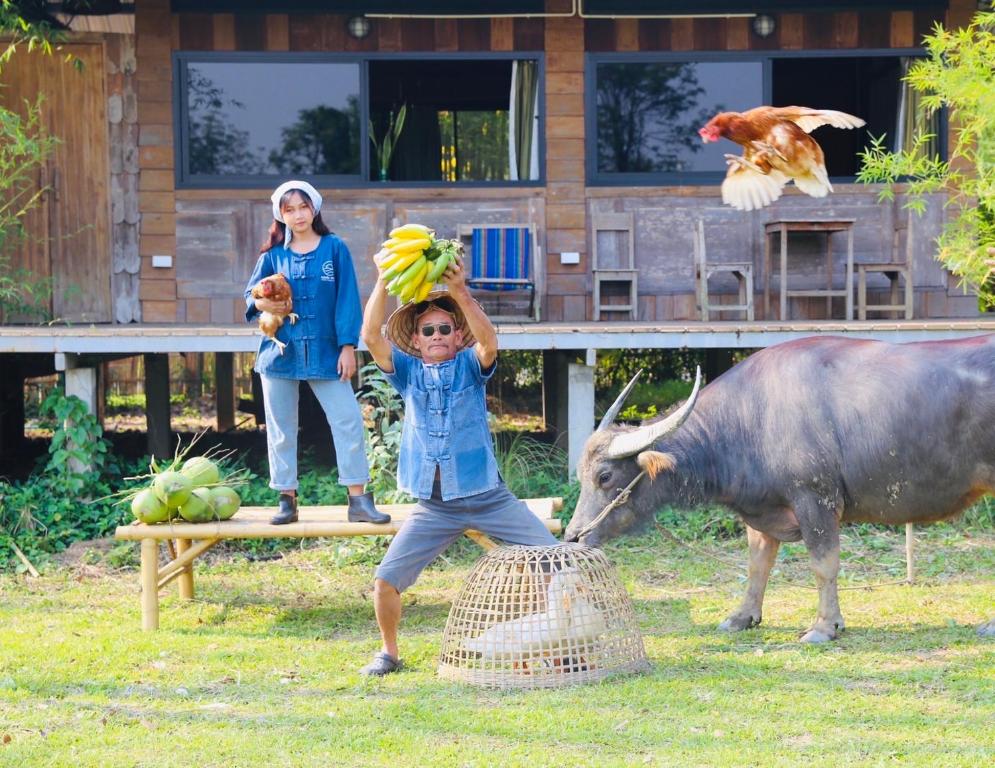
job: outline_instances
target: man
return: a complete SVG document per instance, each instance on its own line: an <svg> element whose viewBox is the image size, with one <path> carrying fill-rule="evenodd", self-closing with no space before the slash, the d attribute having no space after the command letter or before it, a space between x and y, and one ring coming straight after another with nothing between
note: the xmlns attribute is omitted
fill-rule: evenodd
<svg viewBox="0 0 995 768"><path fill-rule="evenodd" d="M402 306L387 320L387 338L382 331L387 293L381 276L365 308L362 337L379 367L404 399L405 413L398 472L398 487L419 499L415 509L393 540L375 575L374 605L383 647L360 673L380 677L401 667L396 635L401 613L401 592L413 584L423 569L465 531L472 528L511 544L541 546L559 543L536 516L508 490L498 472L486 411L485 385L496 369L498 344L495 329L479 304L470 296L461 259L456 259L442 276L449 290L430 293L425 301Z"/></svg>

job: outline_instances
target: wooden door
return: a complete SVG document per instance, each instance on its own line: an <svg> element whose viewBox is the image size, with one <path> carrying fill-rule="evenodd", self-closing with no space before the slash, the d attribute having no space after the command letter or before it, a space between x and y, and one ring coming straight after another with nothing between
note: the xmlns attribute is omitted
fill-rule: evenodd
<svg viewBox="0 0 995 768"><path fill-rule="evenodd" d="M24 114L26 101L35 102L40 94L43 131L59 140L57 146L39 175L38 183L47 187L42 203L29 213L25 222L28 234L13 255L14 266L27 268L36 276L53 278L52 312L55 318L69 321L109 322L112 317L110 278L111 271L108 146L104 78L104 51L101 43L71 43L52 56L20 49L0 74L0 104ZM80 69L65 61L66 54L76 57L82 64Z"/></svg>

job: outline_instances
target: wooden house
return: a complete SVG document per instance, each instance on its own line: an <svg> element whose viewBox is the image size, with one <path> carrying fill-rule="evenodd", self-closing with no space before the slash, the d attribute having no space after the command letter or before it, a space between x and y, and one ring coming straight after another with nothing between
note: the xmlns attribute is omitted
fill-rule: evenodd
<svg viewBox="0 0 995 768"><path fill-rule="evenodd" d="M41 234L20 251L22 263L56 281L54 314L69 321L175 326L179 345L192 343L182 329L231 326L243 321L242 291L271 218L269 193L281 181L303 175L325 194L324 219L350 245L365 295L375 278L370 256L394 223L430 223L442 237L496 224L528 227L534 234L537 325L520 347L563 349L541 333L544 326L619 321L632 330L623 343L660 347L659 328L677 321L688 328L701 321L696 292L696 233L702 232L708 261L751 264L756 322L839 320L858 285L841 256L850 233L853 264L909 261L914 319L979 318L977 304L935 260L933 242L945 215L939 199L910 224L899 202L880 203L877 188L854 183L859 151L877 134L899 147L919 113L902 77L934 22L961 26L979 9L976 0L432 0L361 2L353 0L126 0L93 4L111 15L74 17L68 50L85 62L81 72L36 55L18 55L5 72L4 103L43 92L49 131L63 139L44 180L51 187L32 224ZM743 214L722 204L718 185L733 144L702 146L695 131L713 114L765 103L840 109L867 118L866 130L819 129L836 192L818 200L790 190L771 207ZM760 289L776 270L767 265L768 224L782 220L853 222L842 235L793 234L787 314ZM390 165L382 175L371 134L381 137L387 120L403 103L408 117ZM734 272L712 278L712 310L743 301ZM890 287L881 272L868 276L872 298ZM690 341L712 347L724 342L698 335ZM744 321L744 314L727 313L712 319ZM598 342L584 339L571 348L595 348ZM826 271L827 240L836 255ZM941 121L940 143L950 140Z"/></svg>

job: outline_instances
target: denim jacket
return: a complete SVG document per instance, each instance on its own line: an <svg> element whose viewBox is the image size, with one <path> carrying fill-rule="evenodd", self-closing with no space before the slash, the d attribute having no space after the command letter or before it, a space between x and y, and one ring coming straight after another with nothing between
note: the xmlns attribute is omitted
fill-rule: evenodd
<svg viewBox="0 0 995 768"><path fill-rule="evenodd" d="M362 318L358 288L354 267L347 247L336 235L322 236L316 250L301 255L279 245L261 254L245 290L247 320L251 321L258 316L250 290L260 279L276 273L283 273L290 283L293 296L293 311L300 317L294 325L286 319L276 336L287 345L283 356L270 338L264 336L259 344L254 370L270 377L304 380L338 378L337 365L342 345L357 345Z"/></svg>
<svg viewBox="0 0 995 768"><path fill-rule="evenodd" d="M440 473L442 499L446 501L471 496L491 490L499 485L500 479L487 417L485 385L496 369L496 363L484 372L473 349L462 350L451 360L438 364L429 364L394 347L392 351L393 372L384 375L404 399L405 410L398 470L398 488L418 498L430 498L437 465Z"/></svg>

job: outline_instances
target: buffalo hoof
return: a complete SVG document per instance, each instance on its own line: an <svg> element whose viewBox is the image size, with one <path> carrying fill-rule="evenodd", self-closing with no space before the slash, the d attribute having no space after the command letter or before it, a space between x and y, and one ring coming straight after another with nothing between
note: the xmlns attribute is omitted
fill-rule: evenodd
<svg viewBox="0 0 995 768"><path fill-rule="evenodd" d="M737 632L749 629L758 626L761 622L761 617L754 617L751 615L743 615L735 614L730 616L718 626L718 631L729 632Z"/></svg>
<svg viewBox="0 0 995 768"><path fill-rule="evenodd" d="M995 619L991 619L977 628L977 634L981 637L995 638Z"/></svg>
<svg viewBox="0 0 995 768"><path fill-rule="evenodd" d="M829 642L835 639L835 634L829 634L821 630L812 628L808 631L800 638L800 642L805 643L824 643Z"/></svg>

